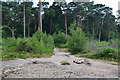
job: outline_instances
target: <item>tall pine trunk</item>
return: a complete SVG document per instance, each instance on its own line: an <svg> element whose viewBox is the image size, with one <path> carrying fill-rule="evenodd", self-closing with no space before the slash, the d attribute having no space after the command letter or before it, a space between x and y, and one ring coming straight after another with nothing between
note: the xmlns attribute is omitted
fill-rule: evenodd
<svg viewBox="0 0 120 80"><path fill-rule="evenodd" d="M109 27L108 36L108 42L110 39L110 29Z"/></svg>
<svg viewBox="0 0 120 80"><path fill-rule="evenodd" d="M99 43L101 40L101 29L99 32Z"/></svg>
<svg viewBox="0 0 120 80"><path fill-rule="evenodd" d="M28 37L30 37L30 17L29 15L28 26Z"/></svg>
<svg viewBox="0 0 120 80"><path fill-rule="evenodd" d="M37 29L37 20L35 16L34 17L34 22L35 20L34 28L35 33Z"/></svg>
<svg viewBox="0 0 120 80"><path fill-rule="evenodd" d="M30 35L30 29L28 24L28 38Z"/></svg>
<svg viewBox="0 0 120 80"><path fill-rule="evenodd" d="M87 17L87 31L86 32L88 36L90 35L89 32L89 28L88 24L89 22Z"/></svg>
<svg viewBox="0 0 120 80"><path fill-rule="evenodd" d="M104 19L103 17L103 19L100 27L99 36L99 43L101 40L101 35L103 27Z"/></svg>
<svg viewBox="0 0 120 80"><path fill-rule="evenodd" d="M26 26L25 21L26 23L25 18L25 1L23 7L24 12L23 10L24 16L24 20L23 18L24 26L24 39L25 37L25 32L26 34L25 30L26 32L25 28L25 24Z"/></svg>
<svg viewBox="0 0 120 80"><path fill-rule="evenodd" d="M78 16L78 27L80 27L80 18Z"/></svg>
<svg viewBox="0 0 120 80"><path fill-rule="evenodd" d="M67 36L67 14L63 14L65 15L65 30Z"/></svg>
<svg viewBox="0 0 120 80"><path fill-rule="evenodd" d="M39 0L39 25L38 30L41 30L42 32L42 13L41 15L42 11L42 4L41 0Z"/></svg>
<svg viewBox="0 0 120 80"><path fill-rule="evenodd" d="M34 26L35 33L37 28L36 20L35 23L35 28Z"/></svg>
<svg viewBox="0 0 120 80"><path fill-rule="evenodd" d="M50 35L52 32L52 18L51 16L50 23Z"/></svg>
<svg viewBox="0 0 120 80"><path fill-rule="evenodd" d="M93 39L95 38L95 25L93 21L93 27L92 31Z"/></svg>
<svg viewBox="0 0 120 80"><path fill-rule="evenodd" d="M78 27L82 27L82 19L81 21L82 18L79 14L78 17L78 21L77 25Z"/></svg>

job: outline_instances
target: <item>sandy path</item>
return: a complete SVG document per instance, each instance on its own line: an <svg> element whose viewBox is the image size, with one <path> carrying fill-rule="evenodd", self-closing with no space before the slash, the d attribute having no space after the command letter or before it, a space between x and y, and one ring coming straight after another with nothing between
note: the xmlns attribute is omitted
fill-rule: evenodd
<svg viewBox="0 0 120 80"><path fill-rule="evenodd" d="M91 64L92 65L81 64L77 64L73 63L73 60L78 59L84 59L82 58L78 58L72 55L69 54L71 53L63 52L62 52L57 49L54 50L55 55L54 55L50 58L35 58L21 59L5 61L2 62L3 68L3 77L12 78L118 78L118 67L117 65L113 65L109 63L101 61L96 60L88 59ZM60 61L66 61L70 63L70 65L61 65ZM37 64L34 64L31 62L36 61L37 61Z"/></svg>

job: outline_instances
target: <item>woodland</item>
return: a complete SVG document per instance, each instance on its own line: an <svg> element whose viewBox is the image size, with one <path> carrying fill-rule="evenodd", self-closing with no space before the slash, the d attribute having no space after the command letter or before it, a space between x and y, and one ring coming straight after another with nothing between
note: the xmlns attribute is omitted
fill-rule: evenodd
<svg viewBox="0 0 120 80"><path fill-rule="evenodd" d="M112 8L102 4L94 4L94 2L77 2L63 3L55 2L51 5L47 2L38 2L38 3L37 7L33 7L34 3L32 2L24 2L18 1L20 2L2 2L2 26L0 26L1 30L2 41L0 44L1 44L0 48L2 49L2 56L3 60L11 59L20 58L39 57L38 58L47 56L48 57L49 57L53 55L54 48L63 48L70 52L72 55L76 55L80 57L84 57L91 58L107 60L118 61L119 56L120 52L119 48L120 40L120 26L118 22L117 24L117 19L118 21L119 17L115 17L112 12ZM120 10L116 12L120 13Z"/></svg>

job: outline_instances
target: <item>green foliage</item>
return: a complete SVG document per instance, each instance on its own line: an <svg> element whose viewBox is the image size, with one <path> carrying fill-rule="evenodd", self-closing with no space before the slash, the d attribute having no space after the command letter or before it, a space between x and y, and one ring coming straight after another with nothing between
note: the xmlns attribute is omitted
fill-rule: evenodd
<svg viewBox="0 0 120 80"><path fill-rule="evenodd" d="M88 41L87 44L87 49L84 51L80 53L87 53L85 54L77 54L77 56L82 57L93 58L98 59L102 59L116 61L118 62L120 53L120 52L119 48L120 50L119 45L119 38L118 40L116 39L117 40L112 40L108 42L104 41L98 42L100 41L92 40Z"/></svg>
<svg viewBox="0 0 120 80"><path fill-rule="evenodd" d="M78 28L76 30L72 31L72 35L68 42L68 50L74 54L75 53L81 52L85 50L86 44L87 39L84 32L83 33L82 29Z"/></svg>
<svg viewBox="0 0 120 80"><path fill-rule="evenodd" d="M94 58L107 59L116 59L117 61L118 57L118 50L114 48L105 48L102 50L100 50L91 56L95 57Z"/></svg>
<svg viewBox="0 0 120 80"><path fill-rule="evenodd" d="M36 48L36 52L48 53L52 53L54 48L54 41L52 36L48 35L45 34L40 31L38 31L33 35L32 40L33 38L33 44L31 44L34 48L35 50Z"/></svg>
<svg viewBox="0 0 120 80"><path fill-rule="evenodd" d="M30 38L24 38L22 39L18 38L17 40L17 44L18 43L16 47L16 51L20 51L21 53L21 51L28 52L32 52L33 48L34 47L29 44L30 42Z"/></svg>
<svg viewBox="0 0 120 80"><path fill-rule="evenodd" d="M11 52L3 51L2 54L2 58L3 60L10 59L21 58L25 59L23 58L28 58L27 54L26 56L25 53L21 52L22 53L16 52Z"/></svg>
<svg viewBox="0 0 120 80"><path fill-rule="evenodd" d="M111 40L107 42L108 41L100 41L100 42L96 40L91 40L87 42L87 50L95 51L105 48L110 47L118 49L120 40L118 39L113 39L115 40Z"/></svg>
<svg viewBox="0 0 120 80"><path fill-rule="evenodd" d="M70 25L68 28L70 31L71 34L76 28L76 20L74 20Z"/></svg>
<svg viewBox="0 0 120 80"><path fill-rule="evenodd" d="M87 42L87 48L86 46L87 50L94 51L96 51L102 48L110 47L109 46L109 42L103 41L100 42L96 40L91 40Z"/></svg>
<svg viewBox="0 0 120 80"><path fill-rule="evenodd" d="M55 34L53 35L54 39L55 46L60 47L67 47L67 42L69 38L67 35L62 32L57 33L59 34Z"/></svg>
<svg viewBox="0 0 120 80"><path fill-rule="evenodd" d="M18 41L14 38L10 38L4 39L3 37L2 42L2 48L5 49L9 50L10 51L14 51L15 50L17 45L18 45L17 42Z"/></svg>
<svg viewBox="0 0 120 80"><path fill-rule="evenodd" d="M115 17L111 12L112 12L112 9L104 5L100 4L94 4L93 2L90 2L86 3L82 3L72 4L70 3L66 4L58 3L54 3L51 5L50 5L47 3L42 4L50 7L43 9L44 11L43 17L44 15L43 22L43 31L49 34L57 33L57 32L61 31L65 32L65 17L66 17L68 29L68 34L69 32L69 28L71 28L71 25L74 29L77 26L83 26L85 27L81 27L83 31L87 33L88 36L94 37L94 39L105 40L107 41L111 39L112 38L117 38L119 35L120 30L119 26L120 25L116 26ZM20 27L23 26L23 16L21 15L25 15L23 13L23 8L24 2L19 2L21 3L15 2L2 2L2 21L2 25L4 25L2 29L3 30L2 33L3 37L6 38L11 36L11 31L9 28L10 26L10 28L14 27L16 29L15 32L15 37L23 37L23 28ZM25 9L26 31L26 36L31 37L34 33L36 30L39 21L38 8L39 7L32 7L33 3L34 2L29 2L25 3ZM82 20L82 24L80 24L80 17L85 19ZM67 13L67 16L65 16L65 13ZM117 32L118 30L118 34L116 34ZM104 23L103 24L103 25L100 24ZM101 36L98 35L101 34ZM94 32L95 34L92 33ZM87 12L86 10L87 8ZM104 17L104 21L103 19ZM105 22L102 22L103 21ZM74 24L71 24L72 23ZM15 26L16 25L18 26Z"/></svg>
<svg viewBox="0 0 120 80"><path fill-rule="evenodd" d="M34 36L30 38L26 38L20 39L21 38L16 39L17 42L16 51L22 51L36 53L52 53L53 51L54 45L54 41L52 37L52 36L47 35L41 32L42 31L38 31L33 35Z"/></svg>
<svg viewBox="0 0 120 80"><path fill-rule="evenodd" d="M118 48L119 47L120 39L113 39L109 41L109 46L113 47L114 48Z"/></svg>
<svg viewBox="0 0 120 80"><path fill-rule="evenodd" d="M46 53L42 54L40 53L36 54L23 52L13 52L3 51L1 52L0 53L0 54L2 58L2 60L6 60L20 58L24 58L22 59L29 58L37 58L46 57L50 57L54 54L48 54Z"/></svg>
<svg viewBox="0 0 120 80"><path fill-rule="evenodd" d="M32 36L34 37L26 38L19 38L15 39L17 38L12 38L2 39L3 43L2 41L2 47L3 51L5 51L8 53L3 55L3 56L5 55L9 56L7 57L8 59L11 55L11 58L14 58L12 57L17 58L17 57L22 58L19 56L23 56L27 55L24 53L34 53L38 54L39 53L43 54L48 53L51 55L52 52L53 54L54 46L54 41L52 36L48 35L45 34L40 31L38 31ZM21 54L22 52L24 55ZM16 56L15 54L16 52ZM19 54L17 53L21 53Z"/></svg>
<svg viewBox="0 0 120 80"><path fill-rule="evenodd" d="M39 41L43 38L43 40L46 36L46 34L45 34L39 30L33 35L33 38L37 38L35 39Z"/></svg>
<svg viewBox="0 0 120 80"><path fill-rule="evenodd" d="M61 61L61 63L60 61L61 65L69 65L71 64L66 61Z"/></svg>
<svg viewBox="0 0 120 80"><path fill-rule="evenodd" d="M13 56L17 52L22 53L20 52L24 52L23 54L27 52L32 53L51 53L53 52L54 44L55 42L55 46L60 47L67 47L67 45L70 52L75 53L79 52L84 53L88 53L89 51L93 51L97 52L99 50L102 54L103 49L110 47L115 48L120 48L120 38L119 40L115 39L120 35L120 25L117 26L116 22L115 21L115 16L111 14L112 9L104 5L100 4L96 4L96 6L93 2L88 3L68 4L54 3L48 8L43 9L44 11L43 26L43 31L49 34L57 33L58 34L54 34L53 37L45 34L40 31L38 31L33 35L33 34L36 30L39 20L38 11L38 7L32 7L33 2L29 2L25 3L26 22L26 36L31 36L33 37L27 38L7 38L11 36L11 31L12 30L8 29L13 27L17 30L15 30L15 37L23 37L23 28L20 27L23 26L23 11L23 2L20 3L16 2L2 2L2 17L3 17L2 21L2 25L4 25L5 26L0 26L0 33L2 33L2 37L7 39L2 39L2 48L0 45L0 49L1 48L9 53L13 54ZM64 22L65 17L64 13L67 13L67 17L66 17L68 29L68 34L72 35L71 36L70 38L66 35L63 33L58 33L59 32L60 31L65 32L65 20ZM86 32L88 36L95 38L93 39L101 40L101 42L94 40L88 42L86 48L86 39L85 35L82 31ZM77 26L80 26L83 30L76 29ZM85 19L83 19L80 23L80 17ZM43 3L47 6L49 4ZM117 40L110 40L111 38ZM82 23L81 26L79 24ZM66 6L67 10L65 9ZM87 48L87 50L84 49ZM72 6L73 8L70 7ZM88 9L87 11L85 10ZM54 36L54 41L53 39Z"/></svg>

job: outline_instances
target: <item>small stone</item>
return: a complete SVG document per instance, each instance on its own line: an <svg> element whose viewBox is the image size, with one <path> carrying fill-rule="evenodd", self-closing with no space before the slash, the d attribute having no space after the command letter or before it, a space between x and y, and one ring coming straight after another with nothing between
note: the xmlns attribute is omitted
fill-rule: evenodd
<svg viewBox="0 0 120 80"><path fill-rule="evenodd" d="M33 61L32 63L34 64L38 64L38 61Z"/></svg>

